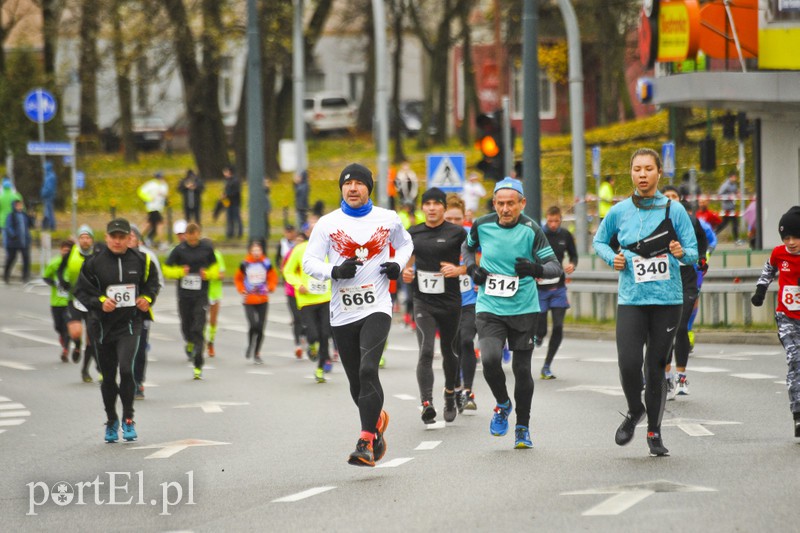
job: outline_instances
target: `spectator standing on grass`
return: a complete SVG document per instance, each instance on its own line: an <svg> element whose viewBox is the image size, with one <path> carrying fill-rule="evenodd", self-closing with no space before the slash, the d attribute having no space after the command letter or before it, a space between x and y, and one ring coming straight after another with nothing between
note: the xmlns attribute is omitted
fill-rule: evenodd
<svg viewBox="0 0 800 533"><path fill-rule="evenodd" d="M201 216L202 194L204 190L204 185L203 181L193 170L189 169L184 177L179 184L179 191L181 192L183 199L184 217L187 222L195 222L201 225Z"/></svg>
<svg viewBox="0 0 800 533"><path fill-rule="evenodd" d="M726 180L723 182L718 190L718 195L722 196L721 207L721 213L722 220L715 232L719 235L729 223L731 225L733 238L736 244L740 244L738 230L738 213L736 210L736 197L739 192L738 177L735 172L731 172Z"/></svg>
<svg viewBox="0 0 800 533"><path fill-rule="evenodd" d="M303 170L294 176L294 186L293 184L295 206L297 219L297 227L301 227L306 223L309 209L309 203L310 187L307 170Z"/></svg>
<svg viewBox="0 0 800 533"><path fill-rule="evenodd" d="M57 177L54 171L52 162L46 161L44 165L44 179L40 194L44 210L41 228L43 230L55 230L55 221L54 206L57 189Z"/></svg>
<svg viewBox="0 0 800 533"><path fill-rule="evenodd" d="M241 217L241 183L234 173L234 168L230 166L226 166L223 170L223 176L225 181L223 195L221 201L226 210L226 238L241 238L243 234L243 225Z"/></svg>
<svg viewBox="0 0 800 533"><path fill-rule="evenodd" d="M23 268L22 280L26 284L30 278L31 219L28 214L24 211L24 206L21 200L17 199L12 202L12 211L6 218L3 238L6 250L6 257L4 275L4 281L7 285L10 281L10 275L16 261L17 253L22 254Z"/></svg>
<svg viewBox="0 0 800 533"><path fill-rule="evenodd" d="M16 200L22 200L22 196L14 187L12 182L9 177L4 177L2 183L2 187L0 190L0 233L2 233L6 223L6 219L12 210L12 203Z"/></svg>

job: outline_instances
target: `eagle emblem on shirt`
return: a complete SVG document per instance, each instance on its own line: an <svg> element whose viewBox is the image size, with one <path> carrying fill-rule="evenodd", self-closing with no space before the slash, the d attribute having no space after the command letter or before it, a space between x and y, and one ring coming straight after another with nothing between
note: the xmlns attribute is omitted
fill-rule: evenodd
<svg viewBox="0 0 800 533"><path fill-rule="evenodd" d="M338 230L330 235L334 250L341 256L347 258L355 257L360 261L364 262L379 254L386 248L389 236L390 230L382 227L378 227L369 239L363 244L358 243L342 230Z"/></svg>

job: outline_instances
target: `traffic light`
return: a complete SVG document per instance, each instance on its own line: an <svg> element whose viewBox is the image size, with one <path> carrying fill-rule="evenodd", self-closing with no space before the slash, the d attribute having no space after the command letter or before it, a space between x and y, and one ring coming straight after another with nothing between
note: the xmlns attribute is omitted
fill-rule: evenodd
<svg viewBox="0 0 800 533"><path fill-rule="evenodd" d="M738 140L744 140L750 137L751 131L751 123L747 118L745 113L737 113L737 120Z"/></svg>
<svg viewBox="0 0 800 533"><path fill-rule="evenodd" d="M482 114L477 117L476 122L478 129L478 138L476 142L476 147L481 153L483 157L477 165L478 170L483 172L485 178L490 178L496 181L501 181L504 177L504 153L500 126L499 121L496 116L486 114Z"/></svg>
<svg viewBox="0 0 800 533"><path fill-rule="evenodd" d="M736 137L735 136L736 117L730 113L726 113L722 118L723 139L732 140Z"/></svg>
<svg viewBox="0 0 800 533"><path fill-rule="evenodd" d="M700 141L700 167L703 172L713 172L716 168L716 143L714 138L708 136Z"/></svg>

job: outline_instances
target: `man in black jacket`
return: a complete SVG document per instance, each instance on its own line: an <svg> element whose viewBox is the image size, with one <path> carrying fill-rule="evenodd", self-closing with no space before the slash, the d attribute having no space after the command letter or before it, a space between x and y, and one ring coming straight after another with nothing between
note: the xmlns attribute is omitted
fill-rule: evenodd
<svg viewBox="0 0 800 533"><path fill-rule="evenodd" d="M128 237L131 231L129 221L117 217L108 224L105 241L107 246L84 263L75 290L75 298L88 309L92 317L89 326L93 330L90 335L94 342L101 369L104 377L101 390L107 417L105 440L110 443L118 440L119 420L116 410L116 399L119 395L122 405L122 420L123 438L130 442L138 437L133 423L135 385L132 370L132 362L137 349L142 327L142 313L147 311L154 302L159 290L159 281L156 268L148 256L128 247ZM116 379L117 367L120 374L119 385Z"/></svg>

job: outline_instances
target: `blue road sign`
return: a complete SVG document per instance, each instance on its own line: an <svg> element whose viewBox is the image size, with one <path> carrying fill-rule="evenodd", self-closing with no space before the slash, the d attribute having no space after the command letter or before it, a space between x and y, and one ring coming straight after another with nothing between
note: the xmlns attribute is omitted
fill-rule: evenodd
<svg viewBox="0 0 800 533"><path fill-rule="evenodd" d="M76 171L75 175L76 177L76 188L79 190L83 190L85 187L85 173L82 171Z"/></svg>
<svg viewBox="0 0 800 533"><path fill-rule="evenodd" d="M675 160L675 142L665 142L662 146L662 161L663 175L671 179L675 176L676 165Z"/></svg>
<svg viewBox="0 0 800 533"><path fill-rule="evenodd" d="M31 141L27 143L27 153L30 155L49 155L72 156L73 154L71 142L39 142Z"/></svg>
<svg viewBox="0 0 800 533"><path fill-rule="evenodd" d="M592 173L594 178L597 179L601 176L601 149L599 145L592 146Z"/></svg>
<svg viewBox="0 0 800 533"><path fill-rule="evenodd" d="M427 188L436 187L446 192L462 192L465 181L466 159L465 154L428 154L426 158Z"/></svg>
<svg viewBox="0 0 800 533"><path fill-rule="evenodd" d="M34 122L39 123L45 123L53 119L57 110L57 106L55 98L51 93L41 88L37 88L29 92L25 97L23 105L24 111L27 117Z"/></svg>

